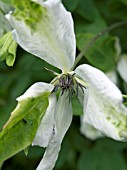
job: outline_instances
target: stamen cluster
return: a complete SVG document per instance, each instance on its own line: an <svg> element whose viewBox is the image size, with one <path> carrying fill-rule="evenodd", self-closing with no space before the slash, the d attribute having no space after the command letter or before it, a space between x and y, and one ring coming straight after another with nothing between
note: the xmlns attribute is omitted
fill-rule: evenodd
<svg viewBox="0 0 127 170"><path fill-rule="evenodd" d="M56 82L53 91L52 89L52 93L57 91L60 90L61 90L61 95L65 94L64 93L64 92L68 92L69 102L72 96L73 98L74 92L76 95L77 98L78 96L78 88L80 87L84 93L83 87L84 88L87 88L85 87L78 82L77 81L75 78L75 73L71 74L67 73L69 74L63 74L58 78L54 81Z"/></svg>

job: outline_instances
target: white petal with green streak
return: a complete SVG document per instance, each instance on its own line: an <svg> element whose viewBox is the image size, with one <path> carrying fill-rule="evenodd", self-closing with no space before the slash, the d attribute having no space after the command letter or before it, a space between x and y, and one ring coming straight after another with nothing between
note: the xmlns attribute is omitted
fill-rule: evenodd
<svg viewBox="0 0 127 170"><path fill-rule="evenodd" d="M122 100L122 95L120 91L108 78L103 72L93 67L86 64L79 66L76 70L76 74L78 75L88 84L89 88L89 96L87 100L87 105L85 109L84 121L90 124L103 133L107 136L108 136L117 140L127 140L127 108L122 104L123 98ZM85 103L86 105L86 100Z"/></svg>
<svg viewBox="0 0 127 170"><path fill-rule="evenodd" d="M40 0L41 1L37 1L42 5L43 11L41 15L40 13L40 18L41 18L39 22L38 21L34 23L34 30L30 30L32 29L22 20L19 20L15 17L9 14L7 17L10 21L14 29L13 34L15 39L19 44L19 45L27 51L43 59L47 62L59 68L65 72L69 71L72 66L73 66L75 58L75 50L76 46L75 39L73 24L73 21L70 12L67 12L65 8L63 6L60 0L49 0L45 2ZM33 12L32 10L31 13Z"/></svg>

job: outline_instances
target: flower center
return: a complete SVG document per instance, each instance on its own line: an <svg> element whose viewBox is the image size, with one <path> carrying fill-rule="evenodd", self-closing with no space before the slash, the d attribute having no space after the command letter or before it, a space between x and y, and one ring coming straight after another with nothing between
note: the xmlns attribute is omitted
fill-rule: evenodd
<svg viewBox="0 0 127 170"><path fill-rule="evenodd" d="M75 78L75 73L71 74L69 73L67 74L63 74L59 76L58 76L54 82L54 90L53 88L52 93L57 92L59 90L61 90L61 95L65 94L64 93L64 92L68 92L69 102L72 96L73 98L73 96L75 93L77 98L78 96L78 90L80 86L81 90L82 88L83 94L84 92L83 88L87 88L85 87L78 82L77 81Z"/></svg>

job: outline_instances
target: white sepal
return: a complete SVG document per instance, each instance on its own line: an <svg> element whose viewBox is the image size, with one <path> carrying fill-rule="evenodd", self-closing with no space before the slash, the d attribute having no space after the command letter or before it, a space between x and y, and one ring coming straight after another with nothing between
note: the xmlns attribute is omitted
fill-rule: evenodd
<svg viewBox="0 0 127 170"><path fill-rule="evenodd" d="M81 124L80 126L80 130L81 134L82 134L86 137L91 140L96 140L96 139L104 136L103 134L96 129L91 125L86 122L85 121L84 116L85 118L85 114L81 116L80 119ZM83 91L84 89L84 94L83 92L79 87L78 93L78 97L80 101L81 105L82 103L84 114L86 110L85 110L86 108L89 95L89 91L87 87L86 90L84 87ZM85 84L81 82L81 81L79 82L83 84L81 85Z"/></svg>
<svg viewBox="0 0 127 170"><path fill-rule="evenodd" d="M52 93L49 97L49 105L43 118L42 119L42 120L38 129L36 135L32 144L33 145L37 145L41 147L47 147L51 138L52 135L55 122L54 117L56 102L56 96L53 94Z"/></svg>
<svg viewBox="0 0 127 170"><path fill-rule="evenodd" d="M74 63L76 46L73 22L70 12L67 12L60 0L48 0L46 1L38 0L38 3L40 3L45 12L42 16L40 14L40 22L34 23L34 30L31 30L30 26L26 25L26 24L23 19L21 20L16 19L16 17L10 14L6 15L12 25L14 29L13 34L14 38L22 48L40 58L60 69L64 72L68 72L73 65Z"/></svg>
<svg viewBox="0 0 127 170"><path fill-rule="evenodd" d="M49 144L45 151L44 155L41 161L36 170L52 170L54 168L56 161L57 160L61 145L61 144L60 142L58 137L57 139L57 134L54 132L56 131L54 131L51 137L50 143Z"/></svg>
<svg viewBox="0 0 127 170"><path fill-rule="evenodd" d="M61 96L60 94L56 107L56 112L55 117L56 125L56 129L57 129L60 140L61 143L63 139L63 138L71 123L72 119L72 107L70 102L69 101L68 94L67 92L63 92L65 93Z"/></svg>
<svg viewBox="0 0 127 170"><path fill-rule="evenodd" d="M107 136L117 140L127 140L127 109L122 103L123 100L122 95L120 91L110 80L103 72L93 67L86 64L80 66L75 70L76 74L86 82L87 82L89 89L89 96L87 100L87 107L86 105L86 101L84 101L85 103L86 108L83 110L85 110L84 121L90 124Z"/></svg>
<svg viewBox="0 0 127 170"><path fill-rule="evenodd" d="M17 98L17 101L26 100L24 99L36 97L40 95L41 95L41 93L47 92L51 92L54 86L53 85L41 82L40 82L33 84L23 95Z"/></svg>
<svg viewBox="0 0 127 170"><path fill-rule="evenodd" d="M67 131L71 123L72 119L72 107L70 102L69 104L69 99L67 97L67 93L64 93L62 97L60 94L58 101L56 105L55 120L55 124L51 139L48 146L47 147L44 156L41 161L38 167L37 166L37 170L52 170L55 165L55 163L58 157L59 152L61 147L61 143L65 134Z"/></svg>
<svg viewBox="0 0 127 170"><path fill-rule="evenodd" d="M104 136L101 132L96 129L91 125L89 123L85 122L84 116L81 116L81 123L80 130L81 134L82 134L87 137L87 138L91 140L95 140L99 138L104 137Z"/></svg>

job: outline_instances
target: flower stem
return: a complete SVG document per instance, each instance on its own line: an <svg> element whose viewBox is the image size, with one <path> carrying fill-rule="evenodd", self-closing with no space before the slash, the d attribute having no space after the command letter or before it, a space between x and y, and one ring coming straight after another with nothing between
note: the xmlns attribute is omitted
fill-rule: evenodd
<svg viewBox="0 0 127 170"><path fill-rule="evenodd" d="M113 24L107 28L103 30L103 31L98 33L95 37L90 40L86 46L85 44L85 47L83 49L76 58L74 65L71 70L73 70L76 66L78 63L82 58L89 48L91 48L91 46L93 46L96 41L100 38L106 33L111 31L112 30L116 28L127 24L127 20L123 21L121 21Z"/></svg>
<svg viewBox="0 0 127 170"><path fill-rule="evenodd" d="M0 11L4 16L5 14L5 13L0 7Z"/></svg>

